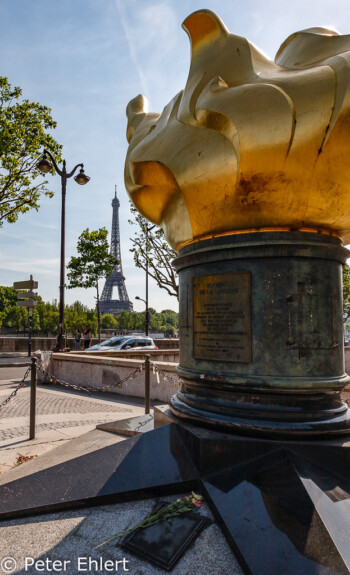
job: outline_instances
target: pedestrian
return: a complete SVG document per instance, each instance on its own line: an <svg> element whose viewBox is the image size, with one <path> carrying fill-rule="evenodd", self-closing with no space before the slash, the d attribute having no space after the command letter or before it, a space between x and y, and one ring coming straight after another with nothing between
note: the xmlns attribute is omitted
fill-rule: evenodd
<svg viewBox="0 0 350 575"><path fill-rule="evenodd" d="M74 336L75 346L75 350L80 350L81 348L81 333L79 329L80 328L76 328L75 337Z"/></svg>
<svg viewBox="0 0 350 575"><path fill-rule="evenodd" d="M86 328L85 327L83 336L84 342L84 348L85 350L90 347L91 341L91 337L90 328Z"/></svg>

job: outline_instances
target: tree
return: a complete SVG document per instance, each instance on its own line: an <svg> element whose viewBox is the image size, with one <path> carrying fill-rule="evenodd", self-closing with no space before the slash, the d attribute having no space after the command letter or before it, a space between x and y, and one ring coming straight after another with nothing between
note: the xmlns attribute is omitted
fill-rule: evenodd
<svg viewBox="0 0 350 575"><path fill-rule="evenodd" d="M172 249L166 241L162 228L157 228L150 230L149 222L138 213L135 207L131 205L131 211L133 215L133 219L128 221L132 225L138 226L134 238L130 238L134 246L130 250L134 257L134 261L136 266L146 271L147 257L148 259L148 274L155 280L159 287L165 289L169 295L174 296L178 298L178 284L176 271L173 267L171 262L177 255L176 251Z"/></svg>
<svg viewBox="0 0 350 575"><path fill-rule="evenodd" d="M56 123L51 117L50 108L28 100L19 101L22 93L19 87L11 88L7 78L0 76L0 228L5 220L10 223L16 222L20 214L39 207L39 198L43 195L52 197L53 193L46 187L48 182L42 179L40 171L36 167L38 156L44 148L49 148L57 159L61 159L61 147L50 134L50 130L56 128Z"/></svg>
<svg viewBox="0 0 350 575"><path fill-rule="evenodd" d="M150 310L150 314L149 327L151 331L155 331L156 332L161 331L162 325L162 318L160 313L158 313L154 310Z"/></svg>
<svg viewBox="0 0 350 575"><path fill-rule="evenodd" d="M16 328L17 336L20 331L24 332L28 324L28 312L27 308L14 306L14 307L9 308L8 312L5 317L3 323L7 326L5 327Z"/></svg>
<svg viewBox="0 0 350 575"><path fill-rule="evenodd" d="M107 238L108 234L107 230L103 227L98 230L93 230L90 232L88 228L83 231L78 240L77 250L80 255L76 257L72 257L67 267L68 272L67 277L69 281L68 289L79 287L86 288L95 287L97 294L96 298L97 306L97 317L99 341L101 341L100 326L100 314L99 295L98 280L111 275L117 262L113 255L109 253L109 246Z"/></svg>
<svg viewBox="0 0 350 575"><path fill-rule="evenodd" d="M162 320L164 324L172 326L174 328L174 332L178 331L179 325L179 314L176 312L170 309L166 309L161 311Z"/></svg>
<svg viewBox="0 0 350 575"><path fill-rule="evenodd" d="M106 313L108 314L103 314L101 317L101 326L105 329L116 329L118 325L117 321L113 314L110 314Z"/></svg>
<svg viewBox="0 0 350 575"><path fill-rule="evenodd" d="M88 327L86 319L89 308L78 301L75 301L74 303L65 307L65 323L66 333L74 336L76 328L84 329L82 327Z"/></svg>
<svg viewBox="0 0 350 575"><path fill-rule="evenodd" d="M11 287L4 286L0 286L0 312L7 312L9 307L15 307L17 303L17 291L15 290Z"/></svg>

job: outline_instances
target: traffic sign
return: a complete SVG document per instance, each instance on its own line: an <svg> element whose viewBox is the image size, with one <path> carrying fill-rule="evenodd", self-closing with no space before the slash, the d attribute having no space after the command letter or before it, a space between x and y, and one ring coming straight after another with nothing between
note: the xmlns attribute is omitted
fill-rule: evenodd
<svg viewBox="0 0 350 575"><path fill-rule="evenodd" d="M31 279L26 281L14 282L13 285L13 289L27 289L32 290L38 288L38 282L33 280L34 279Z"/></svg>
<svg viewBox="0 0 350 575"><path fill-rule="evenodd" d="M17 301L17 306L20 307L29 307L29 308L37 306L38 302L37 301L32 299L27 299L29 300Z"/></svg>
<svg viewBox="0 0 350 575"><path fill-rule="evenodd" d="M20 299L30 299L39 297L37 292L29 291L28 292L20 293L17 294L17 298Z"/></svg>

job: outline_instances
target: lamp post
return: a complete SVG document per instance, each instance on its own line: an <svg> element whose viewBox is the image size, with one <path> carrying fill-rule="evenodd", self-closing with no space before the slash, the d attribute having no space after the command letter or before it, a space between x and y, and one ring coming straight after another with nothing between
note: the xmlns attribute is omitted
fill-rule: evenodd
<svg viewBox="0 0 350 575"><path fill-rule="evenodd" d="M73 176L77 169L80 167L80 171L74 179L79 185L85 185L90 179L84 172L84 166L82 163L75 166L71 172L67 173L65 160L63 160L63 165L62 170L58 167L51 153L45 149L42 158L37 165L38 169L45 174L54 169L61 178L62 203L61 214L61 245L60 268L60 284L59 288L60 292L59 313L59 333L56 346L56 351L64 349L65 345L64 314L64 292L65 270L65 209L66 187L67 178L68 179ZM50 160L46 157L49 156Z"/></svg>
<svg viewBox="0 0 350 575"><path fill-rule="evenodd" d="M145 299L138 297L140 296L136 296L135 299L142 301L145 303L145 335L148 336L149 326L149 317L148 304L148 300L143 300Z"/></svg>
<svg viewBox="0 0 350 575"><path fill-rule="evenodd" d="M146 286L146 299L144 300L141 298L137 296L134 298L144 302L146 307L145 314L145 335L148 336L149 326L149 321L148 300L148 275L149 277L148 268L148 233L156 226L154 225L152 226L146 226L145 233L146 231Z"/></svg>

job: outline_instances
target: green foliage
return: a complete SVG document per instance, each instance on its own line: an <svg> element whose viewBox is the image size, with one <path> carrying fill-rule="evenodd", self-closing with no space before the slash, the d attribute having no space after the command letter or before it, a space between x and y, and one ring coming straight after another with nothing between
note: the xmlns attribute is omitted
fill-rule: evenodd
<svg viewBox="0 0 350 575"><path fill-rule="evenodd" d="M166 310L162 310L161 314L163 319L163 322L165 322L165 324L173 327L175 332L176 331L177 331L179 327L179 314L173 310L167 309Z"/></svg>
<svg viewBox="0 0 350 575"><path fill-rule="evenodd" d="M0 286L0 311L1 313L8 309L10 307L16 306L17 298L17 292L12 287Z"/></svg>
<svg viewBox="0 0 350 575"><path fill-rule="evenodd" d="M151 313L150 317L149 326L149 330L152 331L161 331L163 324L162 317L160 313L154 312L156 313Z"/></svg>
<svg viewBox="0 0 350 575"><path fill-rule="evenodd" d="M41 331L46 335L56 335L59 331L59 312L58 308L53 306L49 304L50 305L46 306L42 322L41 323Z"/></svg>
<svg viewBox="0 0 350 575"><path fill-rule="evenodd" d="M78 240L77 249L79 256L73 256L70 261L67 267L68 272L67 277L69 281L68 288L74 288L78 287L87 288L95 287L97 292L96 296L98 317L97 320L98 326L99 342L100 340L100 321L98 280L111 275L117 262L112 254L109 253L109 246L107 238L108 232L104 227L97 230L93 230L90 232L88 228L83 231ZM85 325L93 331L95 331L91 325Z"/></svg>
<svg viewBox="0 0 350 575"><path fill-rule="evenodd" d="M17 333L25 330L28 326L28 310L23 307L15 307L10 308L4 319L3 324L6 324L6 327L15 328Z"/></svg>
<svg viewBox="0 0 350 575"><path fill-rule="evenodd" d="M88 320L87 315L89 311L89 308L78 301L77 301L70 305L65 307L65 325L66 333L69 334L74 335L76 329L78 328L82 331L86 327L90 327L86 325Z"/></svg>
<svg viewBox="0 0 350 575"><path fill-rule="evenodd" d="M89 328L92 334L93 335L97 334L99 328L98 323L98 321L95 310L88 310L86 314L86 318L85 323L83 327Z"/></svg>
<svg viewBox="0 0 350 575"><path fill-rule="evenodd" d="M44 148L48 148L57 159L61 159L61 147L51 136L50 131L56 127L56 123L52 119L49 108L38 103L20 99L22 91L19 87L12 88L6 77L0 77L0 228L5 220L10 223L15 222L21 213L25 213L31 209L39 209L39 200L42 195L52 197L53 193L47 188L48 181L42 180L42 176L36 165L38 161L38 157Z"/></svg>
<svg viewBox="0 0 350 575"><path fill-rule="evenodd" d="M146 270L146 263L148 257L148 273L157 283L159 287L165 289L169 295L174 296L178 298L178 282L176 272L171 263L178 254L169 245L166 241L163 230L159 228L150 229L150 223L138 213L134 206L130 203L130 208L134 218L128 222L136 227L136 231L134 237L130 238L134 246L129 250L133 254L135 265L141 269Z"/></svg>
<svg viewBox="0 0 350 575"><path fill-rule="evenodd" d="M343 268L343 319L344 323L349 319L350 315L350 268L348 264L346 264Z"/></svg>
<svg viewBox="0 0 350 575"><path fill-rule="evenodd" d="M130 312L122 311L121 314L116 317L118 328L121 330L138 331L142 331L145 325L144 314L139 314L136 312Z"/></svg>
<svg viewBox="0 0 350 575"><path fill-rule="evenodd" d="M83 231L78 240L77 249L79 256L72 257L67 267L68 272L67 276L69 281L68 288L74 288L79 287L86 288L97 287L99 279L106 277L112 274L116 261L113 255L109 253L109 246L107 238L108 232L104 227L98 230L93 230L90 232L88 228Z"/></svg>
<svg viewBox="0 0 350 575"><path fill-rule="evenodd" d="M115 318L113 314L105 314L101 316L101 327L105 329L115 329L118 327L118 323L116 318Z"/></svg>
<svg viewBox="0 0 350 575"><path fill-rule="evenodd" d="M17 292L10 287L0 286L0 327L14 329L17 333L28 331L28 309L17 307ZM39 333L48 336L57 335L59 328L59 309L57 303L44 302L39 295L37 305L33 310L32 327L34 335ZM89 308L77 300L73 304L65 306L65 325L67 335L74 335L76 328L80 329L89 328L94 336L98 330L98 321L96 311ZM101 324L104 329L119 331L144 332L145 328L145 317L144 312L139 313L123 311L118 317L108 314L101 316ZM178 329L178 314L172 310L164 310L158 314L154 308L150 308L150 331L157 331L175 333Z"/></svg>

